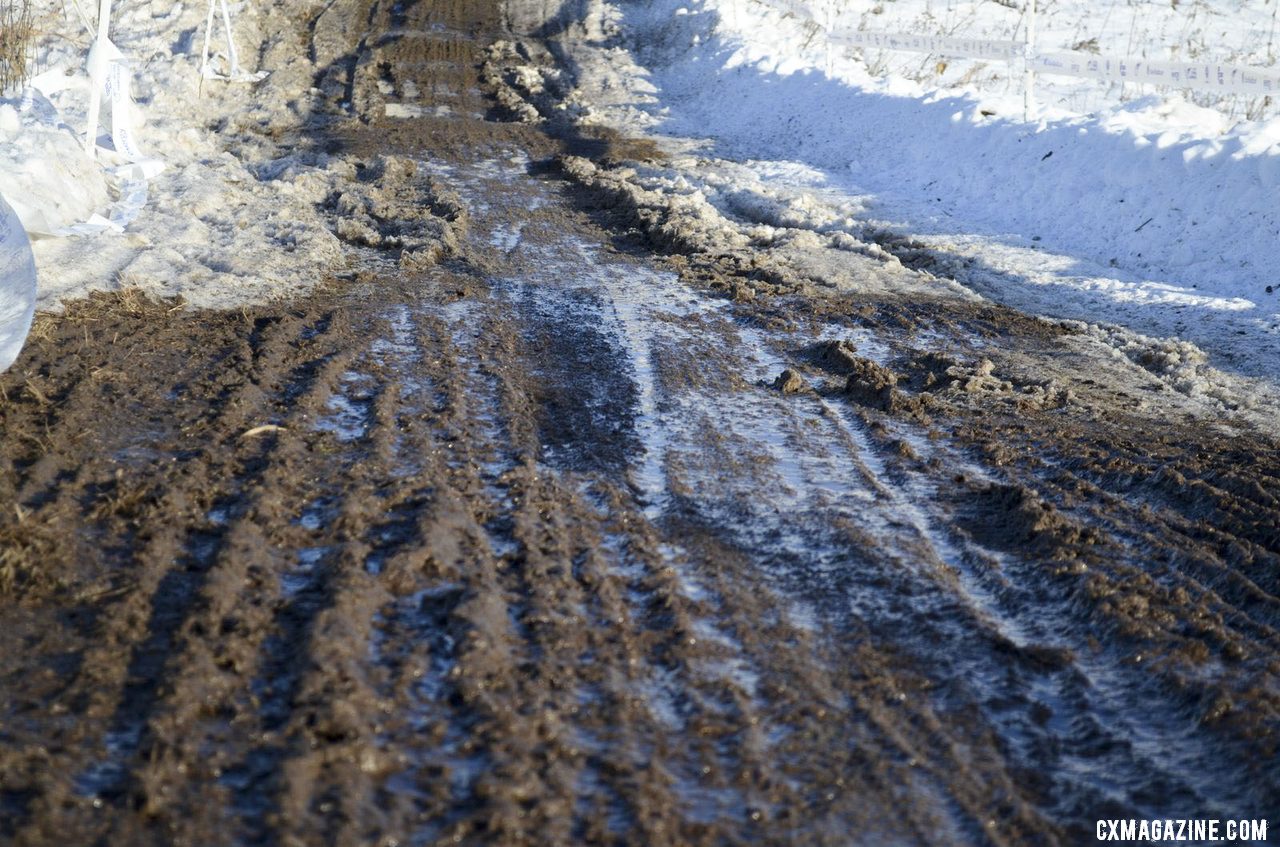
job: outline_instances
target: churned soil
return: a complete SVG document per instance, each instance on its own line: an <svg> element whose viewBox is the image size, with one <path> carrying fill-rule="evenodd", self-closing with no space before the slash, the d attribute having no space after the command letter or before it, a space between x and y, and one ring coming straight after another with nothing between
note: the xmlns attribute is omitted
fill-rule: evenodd
<svg viewBox="0 0 1280 847"><path fill-rule="evenodd" d="M496 2L341 0L299 26L299 45L316 61L317 109L286 143L347 159L352 178L327 204L352 266L306 299L211 313L121 290L39 316L27 348L0 386L0 842L18 844L621 844L1078 843L1101 817L1280 817L1280 442L1251 423L1208 415L1131 362L1095 351L1079 329L974 300L896 298L817 288L663 232L621 183L590 176L623 160L661 156L652 146L539 118L501 57L522 55Z"/></svg>

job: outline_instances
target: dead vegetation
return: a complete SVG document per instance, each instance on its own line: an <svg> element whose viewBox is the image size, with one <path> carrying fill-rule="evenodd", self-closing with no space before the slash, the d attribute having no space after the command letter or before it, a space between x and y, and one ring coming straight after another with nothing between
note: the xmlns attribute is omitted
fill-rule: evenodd
<svg viewBox="0 0 1280 847"><path fill-rule="evenodd" d="M59 326L67 324L87 327L99 323L112 323L121 315L135 318L153 314L157 315L180 309L185 305L181 298L165 300L156 300L140 287L129 286L116 291L104 292L94 292L84 299L64 302L62 312L40 311L35 315L26 343L32 345L47 343L57 337Z"/></svg>
<svg viewBox="0 0 1280 847"><path fill-rule="evenodd" d="M22 497L21 475L39 470L59 448L55 434L72 390L107 401L111 382L126 379L128 367L124 344L142 343L129 328L163 325L162 319L181 305L180 301L157 301L136 287L118 291L95 293L85 299L66 303L62 313L40 312L35 318L23 354L0 385L0 428L9 439L9 448L0 459L0 529L0 597L28 598L58 592L70 585L64 578L71 556L68 538L47 511L53 502L25 503ZM130 523L151 500L150 489L118 477L102 487L86 506L93 521L118 520Z"/></svg>
<svg viewBox="0 0 1280 847"><path fill-rule="evenodd" d="M52 545L38 523L28 520L28 515L22 507L14 504L13 508L0 515L0 597L19 596L31 585L40 580L40 563L51 551Z"/></svg>
<svg viewBox="0 0 1280 847"><path fill-rule="evenodd" d="M0 94L23 85L30 76L31 47L35 30L30 0L0 0Z"/></svg>

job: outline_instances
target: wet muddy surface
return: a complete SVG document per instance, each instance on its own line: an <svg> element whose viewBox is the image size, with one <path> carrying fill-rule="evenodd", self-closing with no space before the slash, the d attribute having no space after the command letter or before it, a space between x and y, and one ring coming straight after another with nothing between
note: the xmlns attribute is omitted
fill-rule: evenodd
<svg viewBox="0 0 1280 847"><path fill-rule="evenodd" d="M0 842L19 844L1053 844L1089 840L1100 817L1280 818L1280 446L1271 434L1229 418L1209 419L1125 360L1090 350L1074 329L980 302L878 297L784 285L735 261L659 244L635 206L560 178L569 162L648 154L643 145L525 121L487 47L505 34L503 14L491 3L378 4L338 2L306 26L324 100L305 140L353 162L351 189L331 201L336 230L351 246L352 270L307 301L207 314L125 293L98 296L40 320L25 355L0 381Z"/></svg>

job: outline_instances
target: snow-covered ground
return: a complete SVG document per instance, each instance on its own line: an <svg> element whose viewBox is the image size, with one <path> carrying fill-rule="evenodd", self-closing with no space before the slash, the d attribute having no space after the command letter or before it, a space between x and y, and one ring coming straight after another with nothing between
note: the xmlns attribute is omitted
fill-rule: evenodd
<svg viewBox="0 0 1280 847"><path fill-rule="evenodd" d="M985 296L1027 310L1063 318L1120 324L1142 333L1191 341L1224 370L1273 379L1280 376L1280 152L1280 113L1275 105L1234 96L1197 96L1198 104L1175 92L1042 76L1032 122L1024 122L1020 66L830 47L821 28L797 14L756 0L594 3L575 55L579 73L578 101L590 120L654 133L703 158L736 162L745 172L726 186L723 164L682 171L682 179L716 205L742 217L745 192L786 210L793 226L887 229L919 238L936 252L943 271ZM1041 5L1039 45L1048 50L1078 49L1165 59L1214 59L1266 67L1275 45L1270 33L1276 4L1246 4L1236 0L1110 3L1062 0ZM807 7L815 19L840 26L985 38L1019 39L1022 12L999 3L940 0L815 0Z"/></svg>
<svg viewBox="0 0 1280 847"><path fill-rule="evenodd" d="M117 210L132 188L112 173L125 159L108 151L93 159L82 149L89 98L85 68L92 36L73 0L35 0L35 65L50 93L48 100L11 90L0 102L0 190L33 235L40 308L54 308L62 298L82 296L91 290L136 286L158 296L180 295L195 306L225 306L308 290L343 254L319 209L343 166L305 148L284 156L277 143L281 131L298 126L307 114L313 67L289 42L293 18L325 5L317 0L295 0L232 5L239 54L272 75L256 85L201 79L200 66L207 4L187 0L116 3L109 37L131 61L138 141L145 155L162 161L166 169L149 182L145 205L123 232L51 238L47 234ZM220 20L214 31L214 48L226 52ZM112 116L105 106L100 132L109 132ZM79 2L92 22L98 3Z"/></svg>

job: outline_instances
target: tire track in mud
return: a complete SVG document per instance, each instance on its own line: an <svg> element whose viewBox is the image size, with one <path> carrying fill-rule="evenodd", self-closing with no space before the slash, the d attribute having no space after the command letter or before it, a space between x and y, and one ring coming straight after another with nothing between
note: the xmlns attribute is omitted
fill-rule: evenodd
<svg viewBox="0 0 1280 847"><path fill-rule="evenodd" d="M684 775L680 781L671 776L643 779L629 769L600 763L571 779L564 774L544 781L531 794L559 793L566 805L583 803L576 786L616 785L611 794L621 801L604 815L618 832L644 832L651 839L674 831L673 843L695 843L725 825L723 818L761 819L770 804L761 799L748 806L745 793L765 794L766 776L742 777L736 771L762 771L762 756L732 741L737 724L746 733L755 722L749 687L733 677L751 678L741 669L732 638L720 632L705 611L696 614L667 557L648 549L643 558L651 564L627 581L632 604L628 614L642 623L653 666L675 681L673 687L684 700L687 724L717 739L698 745L695 754L687 758L674 751L662 751L667 766ZM508 793L518 773L528 772L527 753L507 749L525 732L506 706L489 702L495 695L522 703L536 699L536 693L489 687L489 679L540 680L545 664L547 677L565 677L581 659L567 654L557 658L558 638L538 635L539 629L576 620L576 614L565 615L564 597L582 593L555 575L572 572L575 559L585 563L598 542L585 540L574 554L556 551L555 537L536 548L547 563L535 565L528 540L522 540L522 570L490 575L482 554L460 589L432 586L433 602L422 604L444 629L463 635L449 639L467 645L457 656L435 657L439 677L456 667L465 681L471 668L498 665L499 669L461 689L464 700L481 716L478 723L444 731L445 737L466 738L474 749L483 738L494 752L486 770L502 777L472 787L466 779L454 781L453 806L466 808L468 791L487 796ZM532 370L546 372L539 360L520 348L538 338L517 338L491 318L479 317L475 332L451 332L452 339L485 338L495 354L467 368L474 380L460 396L472 398L489 396L493 388L505 389L506 422L485 424L492 441L514 442L516 453L523 453L526 473L547 475L528 464L537 452L536 434L527 425L540 416L529 408L542 380L513 370L511 363L529 359ZM612 698L619 703L601 714L599 733L613 737L617 723L632 728L608 743L576 742L599 752L640 743L642 750L663 734L650 706L632 692ZM556 523L546 504L551 495L540 498L517 497L497 504L495 511L531 498L540 503L538 512L527 520L528 532L542 534ZM507 838L526 838L531 829L517 818L487 821ZM598 697L592 684L577 692L574 704L560 700L560 709L570 714ZM478 480L488 494L502 496L492 488L494 478L519 479L519 465ZM719 787L696 789L705 773L716 772ZM596 660L606 667L628 667L638 658L632 654L627 662ZM643 717L620 722L618 713L640 709ZM492 312L506 313L507 301L489 305ZM469 416L483 420L492 416L472 409ZM444 681L431 686L443 700ZM682 793L693 797L692 804L677 799ZM524 436L520 431L511 421L524 421ZM725 667L734 668L727 688ZM620 800L640 796L642 803ZM467 465L475 467L488 463L471 461ZM603 778L597 770L613 770Z"/></svg>
<svg viewBox="0 0 1280 847"><path fill-rule="evenodd" d="M257 570L270 571L273 561L265 552L254 489L269 489L298 448L288 435L292 420L270 437L283 440L267 453L233 443L254 421L273 418L275 396L263 404L263 390L279 391L279 400L305 408L328 394L324 372L340 354L341 332L330 326L330 316L306 327L291 321L250 338L253 362L245 385L222 400L228 413L212 427L227 432L208 448L207 478L193 479L187 491L177 490L184 500L198 495L209 505L204 515L171 516L178 527L195 517L198 527L189 531L174 562L164 548L145 551L143 556L164 564L166 570L151 592L151 610L144 637L134 646L107 738L107 759L88 766L77 779L77 790L95 800L139 805L155 815L173 789L162 762L171 749L181 749L181 730L174 731L192 707L170 706L175 703L217 704L219 670L225 663L243 661L236 651L253 647L236 643L239 625L229 617L236 585L251 584L256 590L248 609L268 603L270 582L253 578ZM316 344L330 347L288 368L273 361L295 343L300 330ZM203 486L227 476L222 491L212 496ZM233 637L212 646L206 642L215 632ZM92 683L104 695L110 690L99 677Z"/></svg>
<svg viewBox="0 0 1280 847"><path fill-rule="evenodd" d="M1043 371L1060 378L1067 372L1046 359L1042 340L1056 334L1052 326L1002 309L930 302L923 305L888 302L869 307L853 299L836 297L824 305L816 298L793 297L762 303L756 311L774 326L794 328L799 316L789 309L837 317L837 324L868 326L888 344L886 362L876 362L873 368L906 383L916 381L908 375L931 357L957 367L962 363L947 355L922 350L918 336L931 336L932 344L972 352L984 345L970 343L966 335L1010 346L996 367L1015 367L1013 384L989 379L991 362L985 375L972 370L967 379L956 378L968 393L986 394L981 400L921 392L919 385L890 390L890 401L867 397L864 389L840 391L827 374L825 395L838 397L837 406L852 405L868 434L882 433L900 417L923 424L914 442L880 438L890 469L915 465L916 475L929 482L922 500L940 509L948 546L958 546L970 561L960 572L968 581L963 592L976 589L975 574L986 580L1012 554L1011 578L989 580L1005 589L998 606L981 589L969 601L980 609L982 617L996 620L999 630L1049 632L1060 626L1090 674L1071 668L1077 690L1103 671L1119 670L1106 685L1112 705L1120 704L1118 717L1092 699L1079 706L1083 713L1095 709L1110 727L1105 731L1088 725L1098 719L1089 714L1074 746L1086 757L1097 758L1097 749L1118 748L1120 756L1136 764L1120 770L1132 776L1125 782L1129 796L1147 803L1164 803L1171 794L1188 798L1188 805L1207 804L1189 785L1197 785L1220 802L1237 802L1246 795L1254 806L1267 807L1266 795L1276 783L1275 769L1259 766L1258 753L1274 749L1264 715L1275 713L1270 699L1275 689L1274 673L1265 669L1266 662L1250 662L1251 668L1230 668L1244 656L1274 654L1274 641L1267 647L1271 625L1264 620L1259 630L1264 634L1255 655L1220 630L1216 634L1204 628L1206 605L1205 594L1187 582L1181 559L1188 558L1186 571L1197 572L1216 571L1218 578L1249 595L1248 608L1264 615L1271 599L1253 589L1240 570L1262 574L1274 556L1274 534L1260 527L1258 522L1236 516L1249 510L1231 502L1234 494L1204 495L1209 476L1237 476L1235 453L1260 466L1237 482L1243 502L1257 505L1260 514L1274 515L1266 487L1275 477L1273 463L1274 440L1259 432L1241 432L1239 427L1223 425L1224 432L1235 428L1228 453L1212 431L1214 424L1204 422L1174 427L1171 435L1168 420L1144 420L1126 410L1149 407L1144 401L1135 399L1125 381L1134 377L1096 360L1089 364L1104 381L1088 378L1067 379L1083 396L1059 400L1074 413L1064 421L1056 415L1032 416L1042 431L1031 430L1022 415L1047 408L1032 396L1054 383L1044 381ZM580 179L603 194L598 203L621 206L623 219L635 224L657 248L693 254L677 256L677 267L696 269L691 278L700 279L708 265L740 266L736 256L716 257L716 244L704 245L682 228L676 209L681 198L647 193L635 185L627 186L630 163L613 163L613 171L603 180ZM540 72L524 43L515 50L506 47L503 57L519 53L525 60L503 70L509 85L548 122L557 123L556 104L521 81ZM960 450L932 451L932 467L921 468L912 455L922 433L930 440L947 437L928 418L933 413L950 419L950 439ZM748 301L770 291L770 277L743 274L743 279L718 284ZM1124 502L1140 478L1154 474L1165 494L1135 509ZM989 470L970 479L958 474L954 486L947 486L944 461L963 455L965 466L975 461ZM784 343L779 349L785 364L811 373L809 352ZM1084 474L1061 473L1056 479L1038 454L1062 451L1062 465L1086 469ZM1145 438L1161 445L1163 467L1147 461L1132 447ZM1174 748L1173 762L1162 776L1148 779L1144 770L1152 760L1170 756L1159 744ZM1233 561L1205 562L1203 538L1214 537ZM1100 467L1120 467L1110 480L1114 492L1088 481ZM1201 516L1206 512L1245 533L1234 538L1214 528ZM1044 603L1054 625L1028 628L1039 619L1036 603ZM1217 765L1219 744L1231 748L1234 765ZM1164 553L1151 567L1148 550L1154 543ZM1029 363L1048 367L1025 382ZM1155 721L1128 700L1137 699L1159 717ZM1042 651L1040 663L1054 654L1037 649L1045 645L1028 644L1031 655ZM1218 784L1229 771L1234 789L1224 789ZM1074 439L1082 449L1073 457L1066 448ZM1106 635L1101 643L1090 630L1101 625ZM1211 775L1196 774L1206 762L1213 762ZM1167 511L1165 517L1152 520L1151 507ZM1104 767L1085 762L1084 771L1102 772ZM807 327L811 335L820 338L825 327ZM1062 355L1061 344L1050 344L1050 355ZM1215 667L1219 648L1228 667ZM1223 619L1240 618L1240 609L1222 615ZM1033 713L1050 714L1041 704L1035 704ZM1086 817L1082 806L1070 812L1081 818ZM998 633L1008 649L1015 642ZM936 550L925 557L941 563ZM1050 804L1046 807L1060 814L1062 806ZM1143 753L1128 752L1130 746L1142 747ZM1171 583L1178 588L1163 588L1157 583ZM1033 357L1018 362L1017 354ZM1170 510L1170 500L1182 502ZM1074 351L1066 358L1079 360ZM581 179L571 166L568 172ZM1040 340L1041 350L1031 347ZM1152 653L1161 660L1151 663ZM1124 795L1109 788L1108 794ZM1178 523L1184 527L1169 532Z"/></svg>
<svg viewBox="0 0 1280 847"><path fill-rule="evenodd" d="M751 669L729 627L740 629L742 618L726 610L727 626L707 608L706 592L682 584L675 574L693 567L686 557L666 545L655 543L665 554L651 548L644 558L664 577L660 596L652 580L634 576L626 587L631 618L639 620L652 619L655 607L662 612L656 622L646 627L668 635L659 649L667 656L695 655L675 661L657 659L658 665L666 665L664 676L678 680L657 696L670 700L682 698L691 721L716 735L731 736L740 731L754 738L748 746L701 745L695 759L719 764L704 766L706 773L673 760L667 764L683 775L677 796L695 797L692 808L671 796L665 800L704 826L725 823L721 818L741 818L759 822L771 803L746 799L753 794L763 797L769 792L726 775L755 771L761 786L781 779L769 777L761 738L769 732L759 726L761 705L754 703L757 671ZM536 328L556 319L581 326L607 326L611 311L616 320L618 303L601 306L598 296L600 268L585 278L581 269L575 274L588 291L540 281L572 277L550 253L568 253L555 242L548 248L540 243L531 248L535 258L513 280L497 285L516 312L533 311L521 321ZM597 474L602 468L592 453L573 450L573 445L552 443L545 458L576 473ZM587 352L607 369L636 370L626 351L611 343L606 332ZM603 545L609 552L629 551L633 564L622 568L635 572L633 539L622 539ZM529 354L535 371L546 372L547 349ZM644 426L617 420L606 423L616 432L633 431ZM570 351L561 367L580 364L585 354L581 350ZM653 385L623 393L636 405L638 395L655 394ZM713 769L720 774L718 788L699 787ZM503 196L503 189L479 190L477 186L469 187L474 196ZM590 442L600 425L581 427L584 440ZM937 831L939 823L917 823L917 832ZM509 256L517 248L505 238L496 238ZM763 663L770 650L762 648L753 661ZM826 680L825 690L842 690L837 682ZM537 333L527 340L533 345L546 339ZM578 412L588 416L592 411L589 403ZM536 286L537 297L529 297L531 283ZM589 319L583 315L584 309L597 314ZM582 339L582 333L570 333L570 339ZM551 356L561 355L559 349L551 346ZM646 277L643 282L650 287L656 282ZM626 328L616 331L619 337L627 335ZM781 681L791 674L776 673ZM799 665L813 665L812 657ZM560 388L581 386L570 382ZM653 291L646 287L647 296L653 298ZM611 364L621 356L622 365ZM699 651L688 649L701 643ZM729 596L740 597L740 589Z"/></svg>
<svg viewBox="0 0 1280 847"><path fill-rule="evenodd" d="M275 359L262 356L256 332L230 358L239 359L248 378L240 385L212 385L224 411L204 420L182 421L179 442L201 431L222 431L206 449L181 450L182 465L159 468L167 489L139 510L154 526L127 539L138 547L134 553L128 545L115 550L134 560L124 598L102 615L103 625L94 632L95 645L89 646L80 664L81 671L64 692L69 702L80 702L85 715L100 717L99 743L85 745L88 750L105 748L107 759L74 765L67 761L47 774L49 796L117 794L126 775L125 765L139 745L145 717L155 703L160 685L157 681L203 580L207 577L219 533L196 516L200 503L212 504L216 498L218 476L233 475L240 460L252 465L252 449L238 449L235 440L244 430L246 415L259 408L260 383L268 383L292 369L290 360L274 349ZM93 376L79 384L89 387L84 404L68 404L68 417L92 415L103 390L94 398ZM121 505L108 499L94 514L108 518ZM171 391L186 392L191 387L180 382ZM296 370L304 378L310 367L304 363ZM223 365L229 357L223 354L214 357ZM93 805L101 807L103 799L95 797ZM193 517L198 527L188 528ZM82 416L73 425L83 426ZM84 467L95 466L92 458Z"/></svg>
<svg viewBox="0 0 1280 847"><path fill-rule="evenodd" d="M936 483L889 471L890 456L902 457L889 438L874 439L864 417L820 400L822 415L842 419L852 462L863 465L886 514L870 536L863 529L826 549L882 548L874 554L849 563L863 570L892 569L874 581L870 592L850 586L834 594L842 599L870 595L876 603L896 598L908 605L897 611L862 605L856 613L896 649L914 652L913 664L934 679L972 680L961 687L957 703L987 701L988 719L1026 765L1044 755L1039 772L1068 775L1050 793L1073 805L1055 812L1086 817L1087 809L1122 801L1106 783L1123 785L1139 802L1162 803L1176 796L1185 804L1203 807L1210 801L1199 789L1223 799L1252 792L1250 768L1240 769L1230 791L1221 791L1223 773L1200 779L1188 777L1205 758L1205 748L1191 743L1168 750L1167 740L1193 738L1198 721L1183 714L1177 693L1161 690L1141 673L1114 672L1110 660L1096 661L1081 634L1082 616L1050 595L1005 591L998 601L975 577L993 566L1009 568L1008 584L1034 586L1040 581L1035 562L1001 561L944 522L938 525L916 505L943 502ZM780 571L800 576L822 557L823 544L810 541L806 552ZM973 643L975 639L986 648L949 651L941 668L934 643ZM828 508L810 530L821 537L823 526L844 529ZM733 479L717 479L714 483L685 486L691 490L732 490ZM990 479L990 473L952 458L945 464L964 467L972 477ZM749 522L757 534L771 523L769 515L756 513ZM735 525L732 513L722 512L707 522L722 527ZM736 422L726 413L711 430L732 431ZM764 372L775 373L788 363L775 360ZM715 474L726 464L720 459L707 463ZM690 406L714 407L714 401L701 398ZM775 454L772 461L785 469L786 459ZM1107 781L1097 781L1090 773L1108 773ZM759 549L765 539L756 536L750 545ZM898 536L897 550L883 545ZM815 443L809 438L802 449L812 451Z"/></svg>
<svg viewBox="0 0 1280 847"><path fill-rule="evenodd" d="M885 638L905 644L927 640L901 630L902 619L919 626L919 601L930 589L945 588L943 603L925 615L947 622L946 628L929 636L940 639L977 635L988 644L986 658L971 657L973 678L986 684L964 693L961 700L986 699L995 703L990 718L1013 744L1027 744L1058 761L1049 763L1045 771L1072 773L1066 785L1045 786L1041 777L1038 791L1069 798L1070 808L1048 806L1056 812L1084 816L1087 808L1125 801L1108 789L1089 786L1094 779L1087 774L1105 771L1143 802L1165 802L1177 796L1186 804L1204 806L1206 801L1187 778L1204 751L1191 746L1170 753L1146 741L1136 750L1132 739L1166 739L1184 737L1195 731L1195 723L1180 716L1177 701L1155 712L1174 715L1170 722L1152 724L1150 715L1137 716L1129 699L1139 690L1146 704L1169 700L1170 694L1137 675L1110 673L1110 660L1082 662L1084 668L1076 666L1076 655L1090 652L1080 637L1068 638L1069 648L1044 633L1080 631L1080 614L1059 606L1054 617L1045 614L1056 606L1050 598L1035 598L1041 604L996 602L965 572L995 564L994 554L973 545L970 535L931 527L915 503L940 501L935 486L896 485L866 432L883 423L858 422L853 412L839 412L824 402L824 415L847 416L842 445L853 464L864 463L863 474L870 481L869 500L886 500L888 510L906 514L886 518L873 536L881 540L903 534L901 553L883 549L868 560L929 563L942 584L911 588L909 582L895 591L884 591L885 582L876 586L877 599L899 596L912 604L896 617L901 638ZM748 522L731 512L712 515L708 523L721 528L748 523L769 526L769 520L758 515ZM742 481L720 479L675 485L689 491L732 487ZM717 397L700 395L686 407L686 418L698 418L694 408L715 408ZM739 440L749 448L754 437L767 455L776 445L765 443L777 435L754 433L749 432ZM570 301L541 305L543 312L584 310L583 304L571 296ZM688 341L669 345L705 365L716 358L710 349L691 356ZM733 431L732 412L720 412L720 419L703 427L707 431ZM709 381L722 386L743 381L732 372L711 376ZM719 455L706 463L723 474L733 464ZM868 543L864 532L845 542L846 548ZM1249 773L1243 770L1235 787L1248 792ZM933 671L944 678L964 676L959 671ZM1221 780L1220 773L1199 784L1203 788ZM783 364L774 353L767 367L781 368ZM1037 575L1025 571L1022 580L1034 585ZM567 316L565 323L599 321L603 315L588 321ZM699 389L709 380L703 374L693 384ZM653 350L635 357L649 363ZM1084 693L1097 687L1103 692L1099 697ZM588 311L601 312L599 304L586 306ZM673 383L688 377L677 370ZM638 394L654 393L651 387L638 389ZM801 550L811 557L816 551L810 546ZM1048 752L1065 743L1066 752ZM876 468L866 468L863 459L871 460ZM1043 728L1052 718L1054 725L1049 732ZM814 450L812 439L801 449ZM1025 695L1039 690L1041 699ZM1057 737L1057 745L1044 742ZM704 319L698 331L707 330ZM1007 781L1006 790L1017 793ZM1010 704L1018 704L1009 715Z"/></svg>
<svg viewBox="0 0 1280 847"><path fill-rule="evenodd" d="M374 743L388 706L377 697L374 677L363 653L374 640L370 622L388 599L376 578L387 563L423 555L422 539L395 532L384 536L382 520L400 504L381 502L388 486L417 508L440 469L426 465L407 479L397 479L407 464L441 452L402 418L405 385L386 351L395 344L373 343L374 355L365 353L337 366L327 383L335 388L313 426L326 435L333 449L314 470L328 474L341 467L342 489L309 493L296 522L328 536L288 545L299 549L297 564L280 578L282 597L253 675L261 742L251 747L248 757L228 768L223 778L234 790L233 808L245 821L247 841L286 836L310 842L356 833L370 784L395 761L392 747ZM422 374L409 373L416 389L424 388ZM441 499L465 498L458 492L444 491ZM472 436L464 430L453 437L466 443ZM308 752L319 746L328 749L324 757ZM466 461L463 472L472 473L478 466Z"/></svg>

